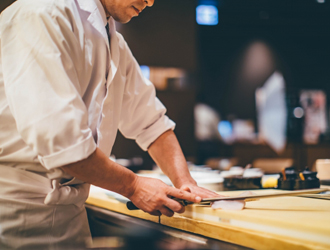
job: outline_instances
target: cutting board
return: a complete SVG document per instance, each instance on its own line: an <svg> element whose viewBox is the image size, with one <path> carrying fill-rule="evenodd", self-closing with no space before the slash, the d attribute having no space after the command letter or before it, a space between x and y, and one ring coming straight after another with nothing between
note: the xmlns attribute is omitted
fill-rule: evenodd
<svg viewBox="0 0 330 250"><path fill-rule="evenodd" d="M283 197L263 199L251 202L247 202L245 209L238 211L214 210L208 206L192 205L186 207L185 213L181 214L175 214L174 217L169 218L165 216L158 217L152 216L139 210L131 211L127 209L125 203L119 201L109 197L103 192L98 193L92 193L88 198L87 203L117 212L147 220L208 237L225 241L256 249L330 249L330 200L296 197ZM279 192L279 190L258 190L253 192L260 194ZM221 194L229 196L241 193L240 191L230 192L218 192Z"/></svg>

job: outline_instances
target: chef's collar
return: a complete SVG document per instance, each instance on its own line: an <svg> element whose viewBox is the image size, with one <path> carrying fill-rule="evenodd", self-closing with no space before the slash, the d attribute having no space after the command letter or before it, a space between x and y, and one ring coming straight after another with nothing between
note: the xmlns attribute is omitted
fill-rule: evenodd
<svg viewBox="0 0 330 250"><path fill-rule="evenodd" d="M106 13L104 9L103 5L102 5L100 0L94 0L95 3L98 9L100 14L101 14L104 25L105 26L107 25L108 21L106 15Z"/></svg>

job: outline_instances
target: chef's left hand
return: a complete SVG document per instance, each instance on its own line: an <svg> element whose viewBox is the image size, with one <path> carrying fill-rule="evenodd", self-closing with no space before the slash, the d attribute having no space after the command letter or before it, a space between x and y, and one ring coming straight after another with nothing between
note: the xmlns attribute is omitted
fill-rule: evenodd
<svg viewBox="0 0 330 250"><path fill-rule="evenodd" d="M179 188L184 191L190 192L202 198L209 198L216 197L220 196L220 195L212 191L202 187L200 187L196 184L191 183L187 184L184 184Z"/></svg>

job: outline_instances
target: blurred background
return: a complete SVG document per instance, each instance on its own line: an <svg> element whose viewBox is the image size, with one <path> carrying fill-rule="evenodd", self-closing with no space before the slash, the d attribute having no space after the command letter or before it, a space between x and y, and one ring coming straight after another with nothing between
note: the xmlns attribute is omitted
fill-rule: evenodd
<svg viewBox="0 0 330 250"><path fill-rule="evenodd" d="M190 172L199 186L215 191L270 189L299 190L319 187L323 184L330 185L330 135L329 124L330 90L330 0L155 0L154 6L143 11L139 17L124 25L117 23L117 30L122 33L138 62L144 75L155 85L158 97L167 108L167 114L176 124L175 132L185 154ZM198 235L177 230L173 231L160 224L150 225L143 221L87 204L87 211L93 240L88 248L110 249L248 249L244 247L208 238ZM147 153L143 151L131 140L125 139L119 132L110 158L142 176L157 178L172 186L170 179L163 174ZM112 197L116 203L128 201L118 194L92 186L90 196L105 192L107 199ZM0 11L6 8L13 0L0 0ZM195 233L202 229L200 219L191 232ZM242 240L247 239L241 231L237 230ZM316 237L314 224L310 237ZM175 225L186 224L181 218ZM271 209L272 214L277 209Z"/></svg>
<svg viewBox="0 0 330 250"><path fill-rule="evenodd" d="M256 168L259 161L265 159L262 164L267 165L267 159L278 160L281 167L293 166L298 170L314 166L316 159L329 157L330 142L329 121L330 70L330 0L323 0L156 0L153 8L148 8L137 18L126 24L117 24L118 31L124 36L145 75L155 84L158 97L168 109L168 116L177 123L175 131L188 161L196 165L207 166L216 169L227 169L231 166L244 166L252 162ZM113 158L122 159L122 165L134 165L138 168L151 169L154 165L149 156L131 141L124 138L119 132L113 152ZM13 1L2 0L0 6L1 11Z"/></svg>
<svg viewBox="0 0 330 250"><path fill-rule="evenodd" d="M168 109L168 115L177 123L176 132L184 152L188 160L198 165L206 165L216 168L228 168L225 163L242 166L251 163L267 164L267 159L278 160L280 166L293 165L298 170L314 166L317 158L329 158L329 128L330 60L330 1L326 0L192 0L156 0L154 6L145 10L139 17L124 25L118 25L118 29L124 36L146 75L155 85L158 91L158 96ZM126 142L119 134L113 154L119 157L128 158L138 156L148 157L133 144Z"/></svg>

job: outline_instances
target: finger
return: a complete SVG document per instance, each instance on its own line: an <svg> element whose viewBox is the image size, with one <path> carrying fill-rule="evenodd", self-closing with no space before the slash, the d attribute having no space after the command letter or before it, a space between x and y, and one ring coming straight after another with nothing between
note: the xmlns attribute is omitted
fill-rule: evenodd
<svg viewBox="0 0 330 250"><path fill-rule="evenodd" d="M159 211L155 211L148 213L151 215L157 216L161 216L163 214Z"/></svg>
<svg viewBox="0 0 330 250"><path fill-rule="evenodd" d="M159 211L164 215L168 217L172 217L174 214L174 212L166 207L164 206L160 208Z"/></svg>
<svg viewBox="0 0 330 250"><path fill-rule="evenodd" d="M168 198L165 204L166 207L175 212L180 213L184 212L184 210L185 210L183 205L182 205L178 202L174 200L169 198L169 200Z"/></svg>
<svg viewBox="0 0 330 250"><path fill-rule="evenodd" d="M215 192L208 189L202 188L203 191L210 195L216 196L220 195Z"/></svg>
<svg viewBox="0 0 330 250"><path fill-rule="evenodd" d="M210 190L200 187L196 186L195 188L191 188L191 192L201 197L202 198L208 198L220 196L218 194Z"/></svg>
<svg viewBox="0 0 330 250"><path fill-rule="evenodd" d="M184 191L189 192L191 193L191 189L187 186L183 186L185 187L179 188Z"/></svg>
<svg viewBox="0 0 330 250"><path fill-rule="evenodd" d="M182 199L193 202L200 202L202 198L192 193L189 193L189 192L174 188L169 188L168 191L168 195L181 199Z"/></svg>
<svg viewBox="0 0 330 250"><path fill-rule="evenodd" d="M218 196L218 194L210 190L206 189L202 187L196 186L183 185L180 189L188 192L193 193L196 195L200 196L202 198L209 198Z"/></svg>
<svg viewBox="0 0 330 250"><path fill-rule="evenodd" d="M180 213L184 213L185 211L185 206L181 206L183 207L178 211L176 211L174 212Z"/></svg>
<svg viewBox="0 0 330 250"><path fill-rule="evenodd" d="M205 189L203 189L199 190L196 194L202 196L202 198L207 198L216 197L220 195L216 193Z"/></svg>

